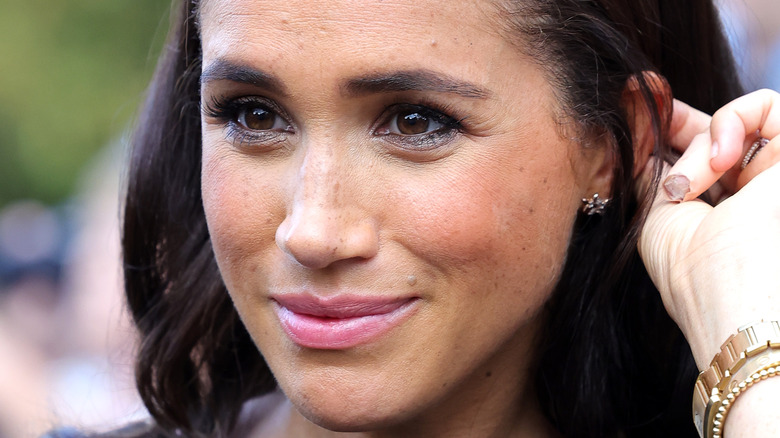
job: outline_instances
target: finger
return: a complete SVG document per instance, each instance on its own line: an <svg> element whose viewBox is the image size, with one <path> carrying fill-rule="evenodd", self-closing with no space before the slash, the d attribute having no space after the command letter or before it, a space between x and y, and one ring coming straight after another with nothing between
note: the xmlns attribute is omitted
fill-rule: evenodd
<svg viewBox="0 0 780 438"><path fill-rule="evenodd" d="M669 267L678 262L676 258L680 247L686 245L690 238L691 232L712 209L709 205L698 201L682 203L671 202L663 192L659 191L654 199L648 216L640 233L638 249L640 255L652 280L661 293L665 305L674 319L679 322L680 315L673 311L677 307L671 292L671 272ZM653 157L639 179L641 187L649 184L655 171L653 167L662 166L662 175L666 176L672 167L660 159ZM691 226L678 226L682 222Z"/></svg>
<svg viewBox="0 0 780 438"><path fill-rule="evenodd" d="M755 133L768 138L776 137L780 128L780 95L770 90L761 90L738 98L717 111L713 117L708 132L694 137L690 145L681 158L670 170L670 175L663 183L670 200L684 201L696 198L718 181L729 169L734 168L741 159L746 149L755 139ZM704 117L693 112L693 108L681 106L681 118L693 120L689 124L696 127L703 123ZM737 174L731 175L725 181L728 185L728 189L732 191L737 189ZM678 133L686 133L685 123L679 122ZM674 141L684 141L686 137L682 134ZM688 136L693 128L688 128ZM706 151L711 152L708 158Z"/></svg>
<svg viewBox="0 0 780 438"><path fill-rule="evenodd" d="M664 189L670 200L677 201L686 201L696 198L709 188L722 176L724 172L715 172L710 165L712 146L712 140L708 129L694 137L681 157L669 170L669 175L663 182Z"/></svg>
<svg viewBox="0 0 780 438"><path fill-rule="evenodd" d="M677 201L689 200L697 197L709 188L722 176L722 172L714 172L709 164L712 153L712 144L709 130L711 122L711 116L675 99L669 139L671 146L684 153L670 170L671 176L664 180L664 188L669 199Z"/></svg>
<svg viewBox="0 0 780 438"><path fill-rule="evenodd" d="M756 133L760 136L771 140L780 134L780 94L771 90L760 90L741 97L731 102L720 109L713 115L710 131L716 151L716 155L712 159L710 164L715 172L723 172L731 168L742 160L745 142L752 143Z"/></svg>
<svg viewBox="0 0 780 438"><path fill-rule="evenodd" d="M693 140L695 136L705 131L709 128L711 121L711 116L692 107L681 101L675 99L673 102L673 111L670 129L669 138L670 145L681 153L685 151Z"/></svg>
<svg viewBox="0 0 780 438"><path fill-rule="evenodd" d="M759 151L739 175L737 182L737 188L741 189L756 176L773 166L780 161L780 136L777 136Z"/></svg>

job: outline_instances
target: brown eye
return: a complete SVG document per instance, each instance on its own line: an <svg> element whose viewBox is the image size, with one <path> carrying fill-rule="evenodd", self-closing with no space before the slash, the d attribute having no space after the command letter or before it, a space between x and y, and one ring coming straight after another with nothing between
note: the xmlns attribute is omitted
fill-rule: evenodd
<svg viewBox="0 0 780 438"><path fill-rule="evenodd" d="M375 128L374 135L383 137L386 141L394 143L403 149L419 151L429 151L446 144L457 135L463 132L461 122L446 113L450 111L433 109L427 106L401 103L393 105L386 109L381 119L383 123Z"/></svg>
<svg viewBox="0 0 780 438"><path fill-rule="evenodd" d="M256 130L260 131L273 129L277 123L278 115L264 108L255 106L247 109L239 115L238 122L240 123L250 130Z"/></svg>
<svg viewBox="0 0 780 438"><path fill-rule="evenodd" d="M397 125L399 132L404 135L416 135L425 133L429 131L431 123L431 120L426 116L416 111L407 111L398 114Z"/></svg>

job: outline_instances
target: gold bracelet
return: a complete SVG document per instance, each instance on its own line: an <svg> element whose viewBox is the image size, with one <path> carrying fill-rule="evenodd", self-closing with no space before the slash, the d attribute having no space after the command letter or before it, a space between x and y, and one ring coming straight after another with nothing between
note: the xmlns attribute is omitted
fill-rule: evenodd
<svg viewBox="0 0 780 438"><path fill-rule="evenodd" d="M769 321L761 321L741 327L736 334L729 337L715 356L709 367L700 373L695 386L693 398L693 419L700 436L704 438L714 438L721 435L726 415L734 400L747 386L751 386L756 380L742 388L724 405L733 391L755 374L769 369L775 364L780 364L780 324L777 320Z"/></svg>
<svg viewBox="0 0 780 438"><path fill-rule="evenodd" d="M723 434L723 427L728 413L737 397L748 388L758 381L777 375L780 371L780 362L773 364L765 369L755 372L743 380L739 381L735 379L732 382L733 386L724 399L721 400L720 405L715 416L715 420L712 428L713 432L713 438L721 438Z"/></svg>

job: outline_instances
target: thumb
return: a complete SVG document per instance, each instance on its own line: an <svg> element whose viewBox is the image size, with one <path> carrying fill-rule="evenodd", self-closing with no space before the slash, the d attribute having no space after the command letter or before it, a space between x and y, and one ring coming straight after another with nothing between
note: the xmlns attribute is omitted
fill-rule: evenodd
<svg viewBox="0 0 780 438"><path fill-rule="evenodd" d="M641 231L638 244L638 251L652 280L661 294L665 306L672 317L679 323L678 317L674 311L678 306L672 294L671 282L674 276L673 268L679 261L699 224L713 208L700 200L682 203L670 201L663 190L655 190L649 214ZM660 179L668 177L671 166L659 158L653 157L639 177L638 184L643 193L647 193L653 182L656 172L660 172Z"/></svg>

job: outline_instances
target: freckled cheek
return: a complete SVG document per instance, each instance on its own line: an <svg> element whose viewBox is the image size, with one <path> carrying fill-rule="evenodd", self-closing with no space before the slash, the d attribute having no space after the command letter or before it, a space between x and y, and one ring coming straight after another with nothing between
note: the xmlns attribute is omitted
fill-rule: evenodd
<svg viewBox="0 0 780 438"><path fill-rule="evenodd" d="M437 257L451 258L463 261L468 261L481 254L492 241L497 232L504 230L517 232L522 230L511 230L516 220L507 223L503 210L507 208L507 200L501 189L492 190L481 185L474 186L462 180L457 185L445 183L440 185L424 184L417 190L405 192L399 190L397 202L390 205L409 205L408 209L403 209L410 238L420 240L424 248L438 252ZM513 201L518 204L510 208L524 217L528 213L521 210L522 200Z"/></svg>
<svg viewBox="0 0 780 438"><path fill-rule="evenodd" d="M512 282L521 278L529 288L545 286L556 280L568 245L570 232L576 212L570 211L570 193L563 193L552 184L544 184L544 176L529 175L525 178L508 181L504 175L477 169L473 172L460 173L457 179L426 183L416 186L418 190L396 190L398 198L389 205L409 205L410 209L404 209L404 231L406 242L414 252L447 271L490 271L495 283Z"/></svg>

